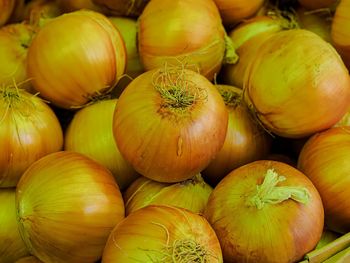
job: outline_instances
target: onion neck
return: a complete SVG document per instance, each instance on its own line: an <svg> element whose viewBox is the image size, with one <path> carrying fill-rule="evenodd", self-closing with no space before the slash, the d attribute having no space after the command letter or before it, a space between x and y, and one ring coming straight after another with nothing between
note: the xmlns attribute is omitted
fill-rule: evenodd
<svg viewBox="0 0 350 263"><path fill-rule="evenodd" d="M278 204L286 200L291 199L300 203L305 204L309 202L310 198L310 194L308 190L304 187L282 186L277 186L277 184L286 180L285 176L281 176L272 169L268 169L265 175L264 182L256 187L256 191L248 198L247 203L248 206L255 207L258 209L262 209L268 204Z"/></svg>
<svg viewBox="0 0 350 263"><path fill-rule="evenodd" d="M223 61L224 64L236 64L239 59L239 57L236 52L234 46L234 44L231 38L225 33L224 37L225 43L225 53Z"/></svg>

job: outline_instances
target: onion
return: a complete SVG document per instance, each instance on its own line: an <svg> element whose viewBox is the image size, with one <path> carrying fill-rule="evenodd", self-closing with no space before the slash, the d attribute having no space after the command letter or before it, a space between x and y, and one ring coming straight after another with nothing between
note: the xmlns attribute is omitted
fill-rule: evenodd
<svg viewBox="0 0 350 263"><path fill-rule="evenodd" d="M336 127L314 135L305 144L299 156L298 163L298 168L309 177L318 190L322 198L325 210L325 220L327 228L336 232L345 233L350 231L350 213L349 198L350 177L348 176L350 169L348 158L350 158L350 127Z"/></svg>
<svg viewBox="0 0 350 263"><path fill-rule="evenodd" d="M65 150L69 150L81 153L95 160L110 170L114 176L121 190L124 190L133 181L137 178L137 174L130 164L126 162L120 153L115 142L112 127L114 110L117 103L116 99L111 100L104 100L88 106L76 112L67 129L65 135Z"/></svg>
<svg viewBox="0 0 350 263"><path fill-rule="evenodd" d="M142 12L149 0L92 0L93 3L97 5L102 7L107 10L106 12L113 15L122 16L129 16L138 17Z"/></svg>
<svg viewBox="0 0 350 263"><path fill-rule="evenodd" d="M0 0L0 11L1 9L0 16L0 27L7 23L11 15L14 10L15 6L15 0Z"/></svg>
<svg viewBox="0 0 350 263"><path fill-rule="evenodd" d="M47 154L61 150L63 143L63 136L60 124L55 114L40 98L25 91L14 87L9 87L0 88L0 147L1 151L0 156L0 187L14 187L26 169L34 162Z"/></svg>
<svg viewBox="0 0 350 263"><path fill-rule="evenodd" d="M57 17L57 16L61 15L63 11L59 5L56 0L33 0L31 1L25 5L23 14L21 20L26 20L30 21L31 24L38 25L40 26L40 20Z"/></svg>
<svg viewBox="0 0 350 263"><path fill-rule="evenodd" d="M131 163L137 172L150 179L161 182L179 182L190 178L202 171L221 148L224 142L227 128L228 114L223 100L213 84L200 74L190 70L173 67L166 67L145 72L131 82L121 95L115 111L113 128L116 141L119 149L124 158Z"/></svg>
<svg viewBox="0 0 350 263"><path fill-rule="evenodd" d="M0 87L11 85L15 82L22 88L30 92L34 92L28 80L26 69L27 52L32 38L34 34L34 30L32 26L28 24L24 23L18 24L11 24L0 28L0 61L2 61L0 64Z"/></svg>
<svg viewBox="0 0 350 263"><path fill-rule="evenodd" d="M217 87L224 100L229 113L228 121L228 125L225 142L223 146L219 152L206 168L203 172L204 178L213 185L215 185L226 175L234 169L250 162L266 157L270 149L271 141L269 135L260 127L259 123L255 120L242 100L242 90L232 86L222 85L217 85Z"/></svg>
<svg viewBox="0 0 350 263"><path fill-rule="evenodd" d="M42 263L42 261L40 261L40 260L33 256L27 256L29 257L25 257L20 259L15 262L16 263Z"/></svg>
<svg viewBox="0 0 350 263"><path fill-rule="evenodd" d="M15 197L15 189L0 189L0 246L0 263L12 263L18 259L29 254L22 240L18 230L17 222L16 218Z"/></svg>
<svg viewBox="0 0 350 263"><path fill-rule="evenodd" d="M315 249L319 249L323 247L337 239L340 238L341 235L338 233L325 229L324 229L320 240L317 245Z"/></svg>
<svg viewBox="0 0 350 263"><path fill-rule="evenodd" d="M65 14L53 19L45 24L35 36L29 49L27 58L28 66L28 73L31 78L35 89L40 92L41 96L50 101L57 106L68 109L81 106L85 104L94 97L105 93L112 89L124 72L126 60L126 53L123 40L119 32L105 16L93 11L83 10Z"/></svg>
<svg viewBox="0 0 350 263"><path fill-rule="evenodd" d="M23 175L17 187L16 194L17 218L22 238L32 254L42 261L47 262L85 263L94 262L100 258L109 234L115 225L124 218L124 206L121 194L117 184L109 171L101 165L85 156L75 152L63 151L45 156L30 166Z"/></svg>
<svg viewBox="0 0 350 263"><path fill-rule="evenodd" d="M134 181L125 192L124 195L126 214L127 215L143 207L150 205L165 205L174 206L187 209L195 213L202 213L206 207L207 201L212 190L212 189L202 178L200 173L192 178L175 184L160 183L143 177L141 177Z"/></svg>
<svg viewBox="0 0 350 263"><path fill-rule="evenodd" d="M300 29L295 29L275 33L262 44L255 60L250 64L245 82L245 100L249 106L266 128L280 136L292 138L302 138L332 126L341 119L350 106L350 81L348 71L337 53L331 45L312 32Z"/></svg>
<svg viewBox="0 0 350 263"><path fill-rule="evenodd" d="M103 253L102 263L123 262L123 263L140 262L171 262L193 262L222 263L222 256L219 242L213 230L207 221L201 216L184 209L167 206L157 206L151 205L136 211L128 216L119 224L114 229L110 235Z"/></svg>
<svg viewBox="0 0 350 263"><path fill-rule="evenodd" d="M237 23L242 21L243 20L253 16L263 5L264 4L264 0L252 0L248 1L244 0L234 0L236 1L228 0L214 0L214 1L218 7L221 16L224 24L228 26L237 24Z"/></svg>
<svg viewBox="0 0 350 263"><path fill-rule="evenodd" d="M333 17L331 29L331 35L333 42L333 44L342 57L346 65L350 68L350 31L348 30L350 22L350 11L349 13L350 5L350 0L342 0L337 7L335 13Z"/></svg>
<svg viewBox="0 0 350 263"><path fill-rule="evenodd" d="M103 13L103 9L99 6L95 4L93 0L56 0L61 8L64 12L73 12L82 9L87 9Z"/></svg>
<svg viewBox="0 0 350 263"><path fill-rule="evenodd" d="M330 7L334 4L336 4L338 0L298 0L301 5L306 8L309 9L313 10L318 9Z"/></svg>
<svg viewBox="0 0 350 263"><path fill-rule="evenodd" d="M291 166L280 162L262 160L245 165L231 172L216 186L209 198L205 216L217 234L223 253L224 262L268 263L273 262L279 263L296 262L302 259L305 254L313 249L321 238L324 224L324 213L321 199L316 189L309 179L299 171Z"/></svg>
<svg viewBox="0 0 350 263"><path fill-rule="evenodd" d="M234 63L237 59L232 46L229 45L230 41L221 22L220 15L217 8L212 0L152 0L145 8L139 19L139 30L138 37L139 49L141 60L146 70L157 68L162 66L166 63L172 65L185 65L189 68L198 71L209 79L213 79L215 74L219 72L223 60ZM227 50L225 56L225 41L227 45Z"/></svg>

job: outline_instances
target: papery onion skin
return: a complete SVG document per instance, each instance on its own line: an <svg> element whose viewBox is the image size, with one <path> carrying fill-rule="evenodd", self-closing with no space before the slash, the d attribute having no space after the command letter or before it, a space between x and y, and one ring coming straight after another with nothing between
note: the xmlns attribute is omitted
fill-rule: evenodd
<svg viewBox="0 0 350 263"><path fill-rule="evenodd" d="M15 0L1 0L0 3L0 11L1 9L0 16L0 27L7 23L9 19L10 18L15 6Z"/></svg>
<svg viewBox="0 0 350 263"><path fill-rule="evenodd" d="M295 138L300 138L308 136L332 126L339 121L349 108L350 100L350 81L348 71L338 54L332 46L314 33L300 29L295 29L275 33L262 44L256 58L247 71L247 78L244 83L245 87L245 100L250 107L268 130L282 137Z"/></svg>
<svg viewBox="0 0 350 263"><path fill-rule="evenodd" d="M18 229L16 217L15 196L15 188L7 188L5 189L0 189L0 226L0 263L12 263L19 258L29 255L29 253L21 237Z"/></svg>
<svg viewBox="0 0 350 263"><path fill-rule="evenodd" d="M116 224L124 218L124 206L121 194L117 184L111 173L104 167L91 159L75 152L63 151L45 156L26 170L17 186L16 193L17 218L21 235L31 253L44 262L93 263L101 257L103 248L110 232Z"/></svg>
<svg viewBox="0 0 350 263"><path fill-rule="evenodd" d="M350 21L350 0L342 0L336 8L336 10L332 20L331 35L333 42L333 44L343 59L348 68L350 68L350 31L348 30Z"/></svg>
<svg viewBox="0 0 350 263"><path fill-rule="evenodd" d="M46 99L50 101L57 106L68 109L81 106L85 104L95 96L103 94L111 90L125 71L126 63L126 54L124 42L119 32L111 23L108 18L94 11L83 10L65 14L51 20L44 25L35 36L28 51L27 66L28 74L32 79L33 87Z"/></svg>
<svg viewBox="0 0 350 263"><path fill-rule="evenodd" d="M312 10L324 8L330 7L334 4L336 4L337 0L298 0L299 3L306 8Z"/></svg>
<svg viewBox="0 0 350 263"><path fill-rule="evenodd" d="M264 0L252 0L248 1L244 0L233 0L235 1L227 0L214 0L214 1L218 7L221 16L224 24L227 26L232 26L243 20L251 17L263 6Z"/></svg>
<svg viewBox="0 0 350 263"><path fill-rule="evenodd" d="M204 181L200 174L199 174L192 178L179 183L171 184L161 183L142 177L135 180L126 190L123 195L125 203L126 216L127 215L139 209L148 205L163 205L174 206L187 209L195 213L203 213L207 203L209 196L213 188Z"/></svg>
<svg viewBox="0 0 350 263"><path fill-rule="evenodd" d="M42 261L40 261L40 260L33 256L27 256L29 257L25 257L20 259L15 262L16 263L42 263Z"/></svg>
<svg viewBox="0 0 350 263"><path fill-rule="evenodd" d="M232 86L222 85L217 85L218 89L223 96L228 93L232 96L231 100L224 99L229 114L227 131L225 141L223 146L219 152L202 173L205 179L213 185L215 185L230 172L234 169L251 162L266 157L270 150L271 146L271 137L262 128L258 122L253 117L242 99L242 90Z"/></svg>
<svg viewBox="0 0 350 263"><path fill-rule="evenodd" d="M88 106L87 106L75 113L65 133L64 148L66 150L78 152L87 156L99 162L111 171L115 178L121 190L123 190L131 184L138 176L138 175L131 165L124 160L119 151L115 142L112 127L114 111L117 103L117 99L109 99L100 101Z"/></svg>
<svg viewBox="0 0 350 263"><path fill-rule="evenodd" d="M143 10L149 1L150 0L92 0L92 2L98 6L102 7L105 12L109 14L120 16L124 16L137 17L141 14Z"/></svg>
<svg viewBox="0 0 350 263"><path fill-rule="evenodd" d="M164 66L164 64L175 65L184 65L193 70L198 71L212 81L215 74L219 72L225 55L225 30L222 25L220 16L215 3L211 0L152 0L146 7L139 18L139 24L138 41L140 57L145 69L148 70Z"/></svg>
<svg viewBox="0 0 350 263"><path fill-rule="evenodd" d="M115 137L119 150L127 161L131 163L135 170L142 175L156 181L169 183L182 181L190 178L202 171L221 148L224 142L227 128L228 113L223 100L213 84L201 75L191 70L174 68L170 71L170 69L156 69L144 73L132 81L120 96L115 112L113 128ZM194 92L198 99L190 105L183 107L171 106L155 86L157 79L169 73L173 74L170 78L177 81L182 78L182 86L170 86L165 88L175 88L179 92Z"/></svg>
<svg viewBox="0 0 350 263"><path fill-rule="evenodd" d="M104 250L102 259L102 263L109 263L118 262L129 263L138 261L143 262L148 259L152 262L170 262L172 253L171 249L175 242L182 242L190 241L194 242L203 249L207 254L205 258L202 262L215 263L222 263L223 261L219 242L214 231L206 220L201 216L184 209L167 206L161 206L151 205L135 211L118 224L111 233ZM200 262L198 257L194 257L196 262ZM181 261L185 263L191 261Z"/></svg>
<svg viewBox="0 0 350 263"><path fill-rule="evenodd" d="M240 167L230 173L215 187L209 199L205 215L219 238L225 262L279 263L296 262L302 259L304 255L315 247L321 236L324 222L324 213L321 199L316 189L308 178L298 170L286 164L280 162L261 160ZM263 181L263 177L269 168L286 178L285 182L280 182L278 186L306 187L310 194L310 201L306 204L302 204L290 199L278 204L267 204L260 210L255 207L249 207L246 203L249 197Z"/></svg>
<svg viewBox="0 0 350 263"><path fill-rule="evenodd" d="M63 132L58 119L50 107L38 97L27 92L13 87L5 87L0 90L0 117L1 121L0 130L0 187L15 187L23 173L33 162L50 153L56 152L61 150L63 145Z"/></svg>
<svg viewBox="0 0 350 263"><path fill-rule="evenodd" d="M322 198L325 210L325 221L327 228L336 232L345 233L350 231L350 216L349 195L350 179L349 175L350 169L348 160L350 157L350 127L336 127L323 132L317 133L308 140L302 149L298 161L298 168L309 177L318 190Z"/></svg>

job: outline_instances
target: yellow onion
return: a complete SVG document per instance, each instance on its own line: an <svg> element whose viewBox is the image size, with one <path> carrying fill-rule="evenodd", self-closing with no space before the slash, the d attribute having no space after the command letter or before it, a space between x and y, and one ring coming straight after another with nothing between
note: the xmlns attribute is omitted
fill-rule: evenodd
<svg viewBox="0 0 350 263"><path fill-rule="evenodd" d="M331 35L333 42L333 44L342 57L346 65L350 68L350 32L348 29L350 25L350 0L342 0L336 8L335 13L333 17L331 29Z"/></svg>
<svg viewBox="0 0 350 263"><path fill-rule="evenodd" d="M107 18L101 14L93 11L82 10L64 14L49 21L43 26L35 36L28 51L27 63L28 75L32 78L32 82L35 89L39 91L41 96L50 101L57 106L68 109L74 107L78 107L85 104L94 97L105 93L112 89L124 72L126 63L126 53L123 40L119 32Z"/></svg>
<svg viewBox="0 0 350 263"><path fill-rule="evenodd" d="M115 142L112 128L113 116L116 104L117 104L117 99L103 100L85 107L77 112L76 112L67 129L65 135L65 150L69 150L81 153L95 160L110 170L114 176L121 190L124 190L133 181L137 178L137 174L130 164L126 162L120 153Z"/></svg>
<svg viewBox="0 0 350 263"><path fill-rule="evenodd" d="M16 261L15 263L42 263L42 261L41 261L35 257L33 256L27 256L29 257L24 257Z"/></svg>
<svg viewBox="0 0 350 263"><path fill-rule="evenodd" d="M253 162L236 169L226 176L214 189L208 201L207 208L204 214L215 231L220 242L225 263L235 262L258 263L281 263L298 262L308 252L314 249L321 237L324 224L324 212L320 196L312 182L302 173L291 166L280 162L263 160Z"/></svg>
<svg viewBox="0 0 350 263"><path fill-rule="evenodd" d="M32 38L34 34L34 30L32 26L28 24L24 23L19 23L17 24L11 24L0 28L0 62L0 87L3 86L11 85L15 82L22 88L26 89L30 92L33 92L33 90L27 76L26 68L27 54L28 48L31 42L31 38Z"/></svg>
<svg viewBox="0 0 350 263"><path fill-rule="evenodd" d="M98 6L100 6L103 8L105 12L113 15L122 16L129 16L138 17L142 12L144 8L150 0L92 0L92 2Z"/></svg>
<svg viewBox="0 0 350 263"><path fill-rule="evenodd" d="M63 138L62 129L56 116L48 105L38 97L20 89L9 86L0 88L0 150L0 187L14 187L26 169L34 162L47 154L61 150L63 143Z"/></svg>
<svg viewBox="0 0 350 263"><path fill-rule="evenodd" d="M232 64L225 64L220 72L224 83L230 85L236 86L239 88L243 88L243 84L246 70L251 61L255 59L259 50L261 44L272 34L281 30L293 28L295 25L286 19L280 16L259 16L246 20L229 32L229 36L234 44L234 47L239 57L238 63Z"/></svg>
<svg viewBox="0 0 350 263"><path fill-rule="evenodd" d="M212 0L152 0L145 8L139 19L138 43L141 60L146 70L157 68L162 66L166 63L170 65L185 65L189 68L199 72L211 80L220 69L224 59L231 62L235 62L236 56L234 52L233 47L228 45L228 50L225 56L225 42L229 43L229 39L221 22L221 19L217 8Z"/></svg>
<svg viewBox="0 0 350 263"><path fill-rule="evenodd" d="M242 96L242 90L232 86L222 85L216 85L225 102L229 114L228 121L228 126L224 144L220 151L205 169L203 173L204 178L213 185L215 185L225 176L234 169L250 162L266 157L270 149L271 143L271 138L261 127L259 123L254 119L244 102Z"/></svg>
<svg viewBox="0 0 350 263"><path fill-rule="evenodd" d="M69 263L93 263L101 257L104 246L110 233L116 224L124 218L124 206L122 197L117 184L111 173L103 166L81 154L67 151L62 151L44 156L28 168L17 185L16 196L17 218L21 235L31 254L44 262Z"/></svg>
<svg viewBox="0 0 350 263"><path fill-rule="evenodd" d="M13 11L14 11L16 0L0 0L0 27L7 23L9 19L10 18Z"/></svg>
<svg viewBox="0 0 350 263"><path fill-rule="evenodd" d="M335 4L336 4L338 0L298 0L299 3L304 7L311 10L319 9L324 8L330 7Z"/></svg>
<svg viewBox="0 0 350 263"><path fill-rule="evenodd" d="M348 160L350 157L350 127L336 127L316 134L309 139L303 147L298 160L298 168L309 177L318 190L322 198L325 210L325 222L328 229L342 233L350 232L350 215L349 196L350 178L349 176L350 168Z"/></svg>
<svg viewBox="0 0 350 263"><path fill-rule="evenodd" d="M102 8L94 3L93 0L56 0L61 8L64 12L71 12L76 11L82 9L87 9L103 13Z"/></svg>
<svg viewBox="0 0 350 263"><path fill-rule="evenodd" d="M264 0L252 0L248 1L244 0L214 0L219 10L224 24L228 26L237 24L239 22L243 20L253 16L263 5L264 4Z"/></svg>
<svg viewBox="0 0 350 263"><path fill-rule="evenodd" d="M145 72L131 82L120 96L116 108L113 127L115 138L119 149L124 158L131 163L137 172L150 179L161 182L179 182L193 177L205 168L222 147L227 130L228 114L224 102L214 85L203 76L193 71L175 67L166 67Z"/></svg>
<svg viewBox="0 0 350 263"><path fill-rule="evenodd" d="M22 240L18 229L16 217L15 198L15 189L8 188L6 189L0 189L0 246L0 263L12 263L18 259L25 256L29 254L25 245Z"/></svg>
<svg viewBox="0 0 350 263"><path fill-rule="evenodd" d="M123 198L124 196L126 215L127 215L143 207L150 205L165 205L174 206L187 209L195 213L202 213L206 207L207 201L212 190L212 188L205 182L200 174L198 174L190 179L178 183L170 184L157 182L144 177L140 177L133 182L124 193Z"/></svg>
<svg viewBox="0 0 350 263"><path fill-rule="evenodd" d="M24 9L23 14L21 20L28 20L33 25L39 25L40 27L40 20L43 19L53 18L58 16L62 14L63 11L61 9L56 0L32 0L24 6Z"/></svg>
<svg viewBox="0 0 350 263"><path fill-rule="evenodd" d="M151 205L136 211L128 216L114 228L110 236L103 252L102 263L108 263L121 262L125 263L140 262L193 262L222 263L223 261L219 242L214 231L206 220L201 216L185 209L167 206L161 206Z"/></svg>
<svg viewBox="0 0 350 263"><path fill-rule="evenodd" d="M348 110L344 116L343 116L341 120L340 120L334 125L335 127L342 126L350 126L350 109L349 112Z"/></svg>
<svg viewBox="0 0 350 263"><path fill-rule="evenodd" d="M350 81L348 71L338 54L332 46L313 32L301 29L294 29L275 33L271 36L261 45L256 57L247 70L247 77L244 83L245 87L244 93L246 102L265 127L279 136L293 138L302 138L332 126L341 119L350 106Z"/></svg>

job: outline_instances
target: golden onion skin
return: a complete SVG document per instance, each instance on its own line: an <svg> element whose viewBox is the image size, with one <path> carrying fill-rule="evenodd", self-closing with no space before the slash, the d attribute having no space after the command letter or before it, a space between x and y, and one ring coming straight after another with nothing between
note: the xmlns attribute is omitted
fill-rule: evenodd
<svg viewBox="0 0 350 263"><path fill-rule="evenodd" d="M109 14L119 16L138 17L142 12L145 7L149 1L150 0L96 0L92 0L93 3L98 6L104 9L103 10L103 11Z"/></svg>
<svg viewBox="0 0 350 263"><path fill-rule="evenodd" d="M1 9L0 16L0 27L7 23L11 16L13 11L14 11L15 5L16 4L16 0L0 0L0 11Z"/></svg>
<svg viewBox="0 0 350 263"><path fill-rule="evenodd" d="M209 199L204 215L212 226L219 238L225 263L237 262L256 263L280 263L297 262L302 259L305 254L313 249L321 238L324 224L324 213L321 198L312 182L303 174L295 168L281 162L261 160L240 167L234 170L223 179L214 189ZM256 191L256 187L261 184L268 169L274 169L277 173L287 178L284 182L280 182L278 186L306 187L310 194L310 201L305 205L292 200L286 200L278 204L267 204L261 209L247 205L248 198Z"/></svg>
<svg viewBox="0 0 350 263"><path fill-rule="evenodd" d="M47 22L39 31L34 38L28 51L27 64L28 75L32 78L32 82L35 89L40 92L41 96L50 101L57 106L69 109L81 106L85 104L95 96L105 93L113 88L125 70L126 64L126 52L124 42L119 32L108 19L108 18L97 12L85 10L81 10L70 13L66 13Z"/></svg>
<svg viewBox="0 0 350 263"><path fill-rule="evenodd" d="M91 159L75 152L63 151L45 156L26 170L16 189L16 198L17 218L21 235L31 254L44 262L87 263L96 261L101 257L104 246L111 231L116 224L124 218L124 204L119 188L112 174L104 167Z"/></svg>
<svg viewBox="0 0 350 263"><path fill-rule="evenodd" d="M29 257L25 257L20 259L15 262L16 263L42 263L42 261L40 261L40 260L33 256L27 256Z"/></svg>
<svg viewBox="0 0 350 263"><path fill-rule="evenodd" d="M12 263L18 259L27 255L30 255L20 235L18 228L16 216L15 197L15 188L7 188L5 189L0 189L0 247L0 263Z"/></svg>
<svg viewBox="0 0 350 263"><path fill-rule="evenodd" d="M293 138L302 138L331 127L343 117L350 105L350 80L348 71L338 54L332 46L317 35L310 31L299 29L276 32L262 44L256 58L247 70L247 77L244 82L245 88L245 101L267 129L279 136Z"/></svg>

